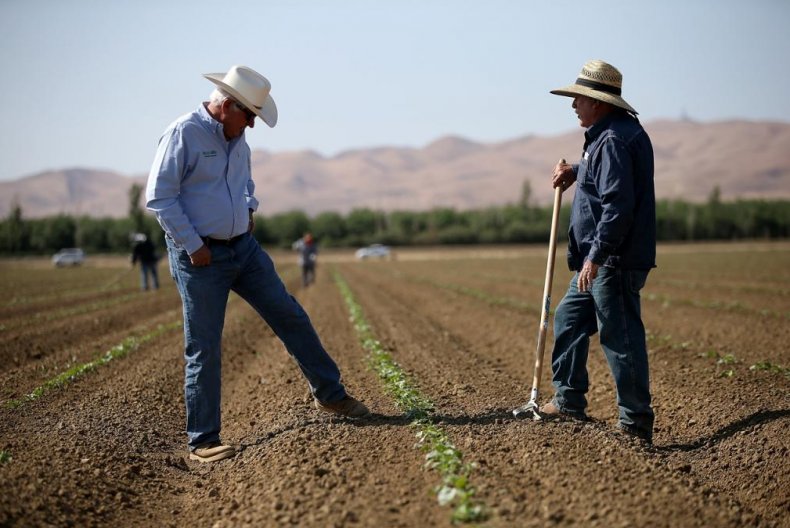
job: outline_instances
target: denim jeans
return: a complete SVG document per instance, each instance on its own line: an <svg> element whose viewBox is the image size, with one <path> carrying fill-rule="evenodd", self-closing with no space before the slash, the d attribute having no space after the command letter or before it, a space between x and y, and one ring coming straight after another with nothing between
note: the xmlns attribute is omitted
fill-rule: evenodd
<svg viewBox="0 0 790 528"><path fill-rule="evenodd" d="M315 282L315 263L306 263L302 265L302 283L303 287L307 287L311 284Z"/></svg>
<svg viewBox="0 0 790 528"><path fill-rule="evenodd" d="M648 270L625 270L601 266L589 292L580 292L577 287L578 272L571 280L568 291L556 309L554 323L555 340L552 356L553 384L556 392L555 401L561 410L571 413L584 413L587 405L586 395L589 385L587 363L590 337L599 331L601 344L616 385L620 424L651 438L654 416L649 388L649 371L644 327L641 319L640 292L646 281Z"/></svg>
<svg viewBox="0 0 790 528"><path fill-rule="evenodd" d="M150 274L152 281L152 285L154 289L159 289L159 284L157 270L157 263L155 262L149 263L141 262L140 267L140 271L141 275L140 284L141 290L148 290L149 286L148 275Z"/></svg>
<svg viewBox="0 0 790 528"><path fill-rule="evenodd" d="M306 312L288 292L275 270L272 260L261 248L249 233L229 246L211 245L212 263L205 267L194 267L186 250L177 247L171 238L167 238L168 251L171 273L176 282L183 304L185 348L185 396L188 440L191 449L204 443L218 441L221 427L220 414L221 372L221 342L226 306L230 290L234 291L254 308L284 344L306 378L313 396L323 402L335 402L346 396L338 367L323 347Z"/></svg>

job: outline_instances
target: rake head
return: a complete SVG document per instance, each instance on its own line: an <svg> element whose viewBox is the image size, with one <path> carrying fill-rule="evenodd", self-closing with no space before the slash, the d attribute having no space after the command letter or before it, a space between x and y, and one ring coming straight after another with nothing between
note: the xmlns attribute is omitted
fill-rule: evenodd
<svg viewBox="0 0 790 528"><path fill-rule="evenodd" d="M528 403L512 411L514 417L518 419L531 419L535 421L539 421L543 419L539 413L539 405L535 399L531 399Z"/></svg>

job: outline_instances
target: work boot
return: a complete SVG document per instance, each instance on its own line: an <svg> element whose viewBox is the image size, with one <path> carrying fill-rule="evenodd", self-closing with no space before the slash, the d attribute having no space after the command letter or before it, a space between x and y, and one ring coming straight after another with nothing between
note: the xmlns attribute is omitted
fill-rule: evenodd
<svg viewBox="0 0 790 528"><path fill-rule="evenodd" d="M571 412L562 410L553 398L550 402L540 407L539 412L540 416L545 419L569 419L581 421L588 421L589 419L584 412Z"/></svg>
<svg viewBox="0 0 790 528"><path fill-rule="evenodd" d="M219 442L212 442L197 446L196 448L191 451L189 456L190 460L196 460L204 463L209 462L215 462L232 457L236 454L234 446L224 445Z"/></svg>
<svg viewBox="0 0 790 528"><path fill-rule="evenodd" d="M351 418L358 418L367 416L371 413L366 406L351 396L347 395L344 398L336 402L326 403L321 402L317 399L314 399L315 406L318 410L346 417Z"/></svg>
<svg viewBox="0 0 790 528"><path fill-rule="evenodd" d="M652 445L652 434L636 428L633 426L626 425L619 422L617 431L623 435L630 438L635 439L644 444L648 445Z"/></svg>

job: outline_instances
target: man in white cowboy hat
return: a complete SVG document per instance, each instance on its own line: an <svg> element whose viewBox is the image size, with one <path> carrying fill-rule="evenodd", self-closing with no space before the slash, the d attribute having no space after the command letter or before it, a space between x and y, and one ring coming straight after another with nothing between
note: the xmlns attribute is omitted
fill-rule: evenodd
<svg viewBox="0 0 790 528"><path fill-rule="evenodd" d="M586 127L583 154L578 164L558 163L553 172L552 185L565 190L576 181L569 233L568 263L571 270L576 272L563 299L555 311L552 369L555 397L540 409L543 415L586 419L586 394L589 384L586 366L590 337L597 332L616 385L620 430L648 443L652 442L654 415L651 405L645 331L641 318L640 295L650 269L655 268L656 234L653 149L650 139L636 117L637 112L621 97L622 75L616 68L600 60L586 62L574 84L550 93L573 98L572 106L582 127Z"/></svg>
<svg viewBox="0 0 790 528"><path fill-rule="evenodd" d="M255 309L283 342L306 378L318 410L355 418L370 414L365 406L347 394L335 363L325 350L306 312L286 290L269 257L251 235L254 211L258 208L251 172L250 150L244 135L247 127L253 128L257 116L270 127L276 126L278 112L270 93L271 85L264 76L245 66L234 66L226 73L203 75L216 86L208 102L201 103L196 110L175 120L163 134L149 175L146 193L147 207L155 213L166 234L170 268L183 302L185 344L185 395L188 441L191 459L210 462L232 457L235 449L220 442L221 337L229 291L234 291Z"/></svg>

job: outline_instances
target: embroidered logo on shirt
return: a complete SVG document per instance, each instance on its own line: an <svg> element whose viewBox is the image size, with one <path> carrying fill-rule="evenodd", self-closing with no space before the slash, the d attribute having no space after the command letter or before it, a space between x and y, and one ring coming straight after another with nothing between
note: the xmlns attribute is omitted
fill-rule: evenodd
<svg viewBox="0 0 790 528"><path fill-rule="evenodd" d="M217 155L217 151L213 150L209 150L211 151L203 151L202 154L203 156L209 158L218 156Z"/></svg>
<svg viewBox="0 0 790 528"><path fill-rule="evenodd" d="M589 153L586 151L585 150L583 157L584 160L588 160L589 158Z"/></svg>

